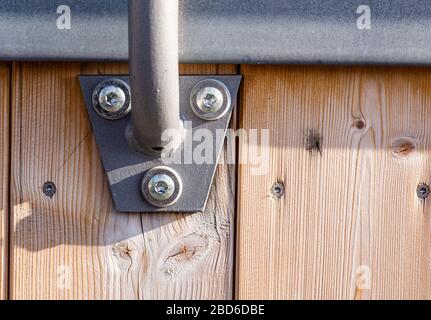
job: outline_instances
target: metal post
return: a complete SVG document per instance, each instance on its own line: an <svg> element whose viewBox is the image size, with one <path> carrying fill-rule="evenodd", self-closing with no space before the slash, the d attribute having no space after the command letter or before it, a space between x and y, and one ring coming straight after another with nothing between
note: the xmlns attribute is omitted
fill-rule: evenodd
<svg viewBox="0 0 431 320"><path fill-rule="evenodd" d="M141 150L147 153L154 153L161 152L168 142L161 140L164 130L171 129L181 130L182 126L180 119L179 100L179 61L178 38L178 0L129 0L129 47L130 81L132 93L132 108L133 144Z"/></svg>

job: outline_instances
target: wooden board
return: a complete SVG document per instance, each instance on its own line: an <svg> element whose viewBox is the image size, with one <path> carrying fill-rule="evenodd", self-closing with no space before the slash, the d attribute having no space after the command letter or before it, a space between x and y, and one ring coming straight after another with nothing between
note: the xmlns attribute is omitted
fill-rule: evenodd
<svg viewBox="0 0 431 320"><path fill-rule="evenodd" d="M0 133L1 131L0 140L0 300L7 298L7 291L8 261L7 257L8 251L8 240L9 192L9 149L10 137L9 133L10 113L10 65L5 63L0 63Z"/></svg>
<svg viewBox="0 0 431 320"><path fill-rule="evenodd" d="M173 214L131 214L117 213L113 210L110 196L84 104L77 77L84 74L110 74L127 73L127 66L123 64L71 63L15 63L13 71L12 158L11 176L13 232L11 236L11 298L16 299L230 299L233 294L233 247L235 170L230 166L221 166L218 171L207 211L193 215ZM182 73L236 73L236 66L202 66L182 66ZM43 193L44 182L55 183L57 192L51 199Z"/></svg>
<svg viewBox="0 0 431 320"><path fill-rule="evenodd" d="M236 297L242 299L431 299L431 198L425 201L417 199L416 188L420 182L431 183L431 69L423 68L264 66L245 66L242 71L245 77L243 92L241 126L246 129L270 129L270 144L262 150L269 155L268 174L256 176L256 165L244 164L239 171L239 206L237 288ZM277 181L285 185L285 194L278 201L271 196L270 187ZM243 158L254 150L255 144L242 142L240 154Z"/></svg>

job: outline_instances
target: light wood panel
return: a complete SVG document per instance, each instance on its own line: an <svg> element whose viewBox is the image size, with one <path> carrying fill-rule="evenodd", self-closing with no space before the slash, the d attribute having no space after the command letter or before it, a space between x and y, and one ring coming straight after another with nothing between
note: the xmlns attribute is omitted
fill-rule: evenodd
<svg viewBox="0 0 431 320"><path fill-rule="evenodd" d="M0 63L0 133L1 131L0 140L0 300L7 298L7 291L8 261L7 257L8 249L8 222L9 208L8 204L9 200L9 143L10 137L9 133L10 111L10 65L5 63Z"/></svg>
<svg viewBox="0 0 431 320"><path fill-rule="evenodd" d="M262 66L245 66L242 71L245 77L243 92L241 126L246 129L270 129L270 144L261 150L269 155L268 173L261 176L256 175L256 165L242 164L239 171L239 189L237 298L244 299L431 299L431 235L430 230L431 198L423 202L416 195L417 185L422 182L431 183L431 69L423 68ZM285 195L278 200L271 196L270 188L276 181L285 185ZM256 143L242 142L240 154L243 159L255 149Z"/></svg>
<svg viewBox="0 0 431 320"><path fill-rule="evenodd" d="M110 196L76 76L84 74L106 74L127 73L127 66L123 64L67 63L16 63L13 70L12 171L12 207L13 227L12 240L11 298L18 299L227 299L232 297L233 269L234 184L235 170L230 166L220 166L211 195L207 211L193 215L173 214L131 214L117 213L113 210ZM182 66L182 73L236 73L236 66ZM48 181L55 183L57 192L52 199L44 195L42 186Z"/></svg>

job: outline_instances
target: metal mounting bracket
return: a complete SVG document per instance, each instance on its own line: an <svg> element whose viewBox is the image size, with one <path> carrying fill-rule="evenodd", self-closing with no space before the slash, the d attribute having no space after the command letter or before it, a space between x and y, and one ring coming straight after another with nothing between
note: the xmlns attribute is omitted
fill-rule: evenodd
<svg viewBox="0 0 431 320"><path fill-rule="evenodd" d="M131 118L130 114L118 120L112 121L101 116L93 105L95 90L97 94L99 84L103 83L112 79L118 79L129 85L129 76L81 76L80 81L83 94L102 162L107 175L113 200L116 210L123 212L199 212L204 210L217 166L219 156L223 147L225 134L232 114L241 80L241 76L180 76L180 116L185 126L184 139L181 147L171 154L171 159L180 159L179 163L168 164L160 155L150 155L134 150L130 145L127 136L131 123ZM182 194L174 204L163 207L157 207L147 201L143 195L141 186L147 172L152 169L160 167L168 167L177 173L182 181ZM208 80L223 83L228 90L232 102L221 117L213 121L201 119L194 111L191 99L198 88ZM211 159L208 163L197 163L190 152L196 151L203 141L194 141L200 132L213 137L215 141L205 141L214 147Z"/></svg>
<svg viewBox="0 0 431 320"><path fill-rule="evenodd" d="M122 76L114 77L94 76L80 77L81 85L103 164L107 174L115 206L118 211L133 212L173 211L182 212L196 212L205 210L207 200L241 80L241 76L179 76L178 33L178 0L129 0L129 33L130 77ZM207 144L203 149L206 156L196 155L196 147L202 154L202 144Z"/></svg>

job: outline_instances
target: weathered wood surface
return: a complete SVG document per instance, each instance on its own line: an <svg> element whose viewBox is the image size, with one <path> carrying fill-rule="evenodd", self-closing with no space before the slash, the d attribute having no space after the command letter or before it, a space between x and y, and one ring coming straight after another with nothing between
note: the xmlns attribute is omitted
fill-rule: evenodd
<svg viewBox="0 0 431 320"><path fill-rule="evenodd" d="M12 157L11 180L12 203L11 298L16 299L228 299L233 297L233 249L235 168L226 165L219 168L206 212L193 215L175 214L120 214L113 211L110 195L88 119L77 77L83 74L115 74L128 72L125 64L68 63L16 63L13 68ZM236 66L202 66L182 66L183 73L236 73ZM55 183L58 192L51 199L44 194L42 186L48 181Z"/></svg>
<svg viewBox="0 0 431 320"><path fill-rule="evenodd" d="M270 145L262 151L270 154L268 174L261 176L253 175L254 165L241 165L239 173L239 210L237 276L237 299L431 299L431 232L431 198L425 202L416 196L417 185L422 182L431 183L431 80L429 68L340 67L266 66L244 66L242 72L245 77L240 125L246 129L270 129ZM284 183L286 194L279 200L273 199L269 189L277 181ZM241 143L241 157L253 150L254 145Z"/></svg>
<svg viewBox="0 0 431 320"><path fill-rule="evenodd" d="M9 201L9 155L10 133L9 129L10 117L10 64L0 63L0 129L1 133L0 138L0 300L5 299L7 295L8 259L8 231Z"/></svg>

